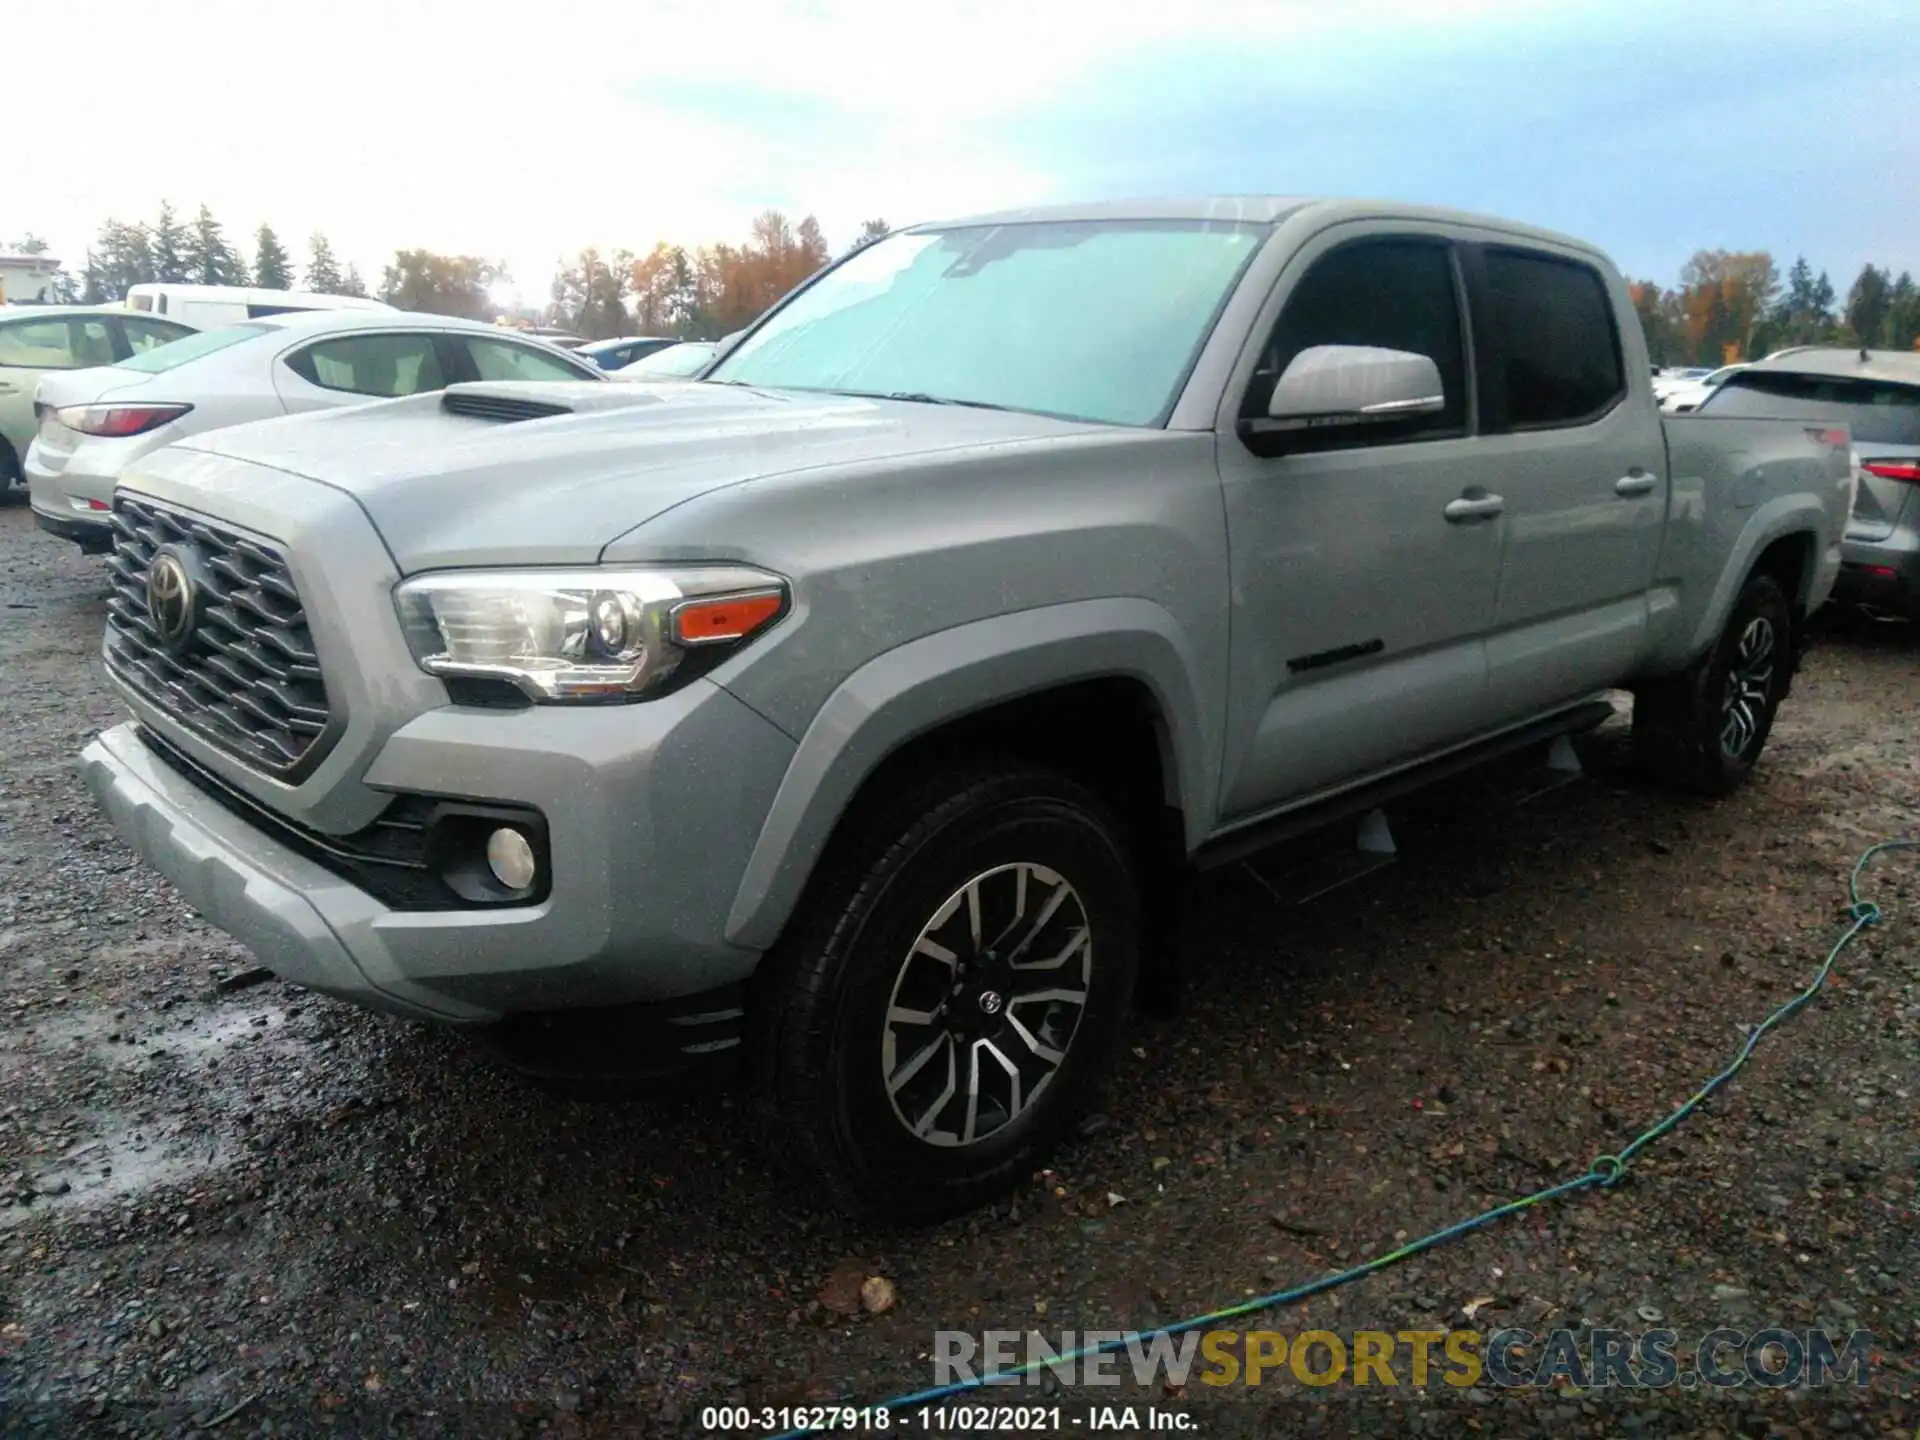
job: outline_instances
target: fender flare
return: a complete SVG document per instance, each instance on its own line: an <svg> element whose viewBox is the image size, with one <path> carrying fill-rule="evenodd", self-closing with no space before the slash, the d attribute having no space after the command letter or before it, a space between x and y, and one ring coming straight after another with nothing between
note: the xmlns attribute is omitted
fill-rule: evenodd
<svg viewBox="0 0 1920 1440"><path fill-rule="evenodd" d="M1192 683L1199 672L1190 643L1175 618L1158 604L1136 597L1072 602L983 619L925 636L884 653L859 668L831 693L799 740L740 880L724 932L729 943L764 951L778 938L848 804L875 769L902 746L963 716L1075 682L1112 678L1136 679L1148 689L1159 709L1164 768L1173 802L1183 808L1189 847L1211 822L1208 758L1219 749Z"/></svg>
<svg viewBox="0 0 1920 1440"><path fill-rule="evenodd" d="M1818 501L1806 495L1787 495L1765 503L1755 511L1740 532L1698 624L1690 637L1687 651L1689 662L1710 649L1724 627L1738 594L1750 576L1758 556L1776 541L1795 535L1808 535L1814 547L1803 583L1812 583L1814 568L1818 566L1823 533L1829 522L1828 514ZM1798 595L1791 597L1797 606L1804 597Z"/></svg>

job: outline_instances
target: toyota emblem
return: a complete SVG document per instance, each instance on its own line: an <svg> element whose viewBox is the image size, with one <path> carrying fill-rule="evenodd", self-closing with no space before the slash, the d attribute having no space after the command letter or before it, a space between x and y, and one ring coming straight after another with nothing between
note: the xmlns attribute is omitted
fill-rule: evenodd
<svg viewBox="0 0 1920 1440"><path fill-rule="evenodd" d="M179 647L192 634L197 617L197 586L184 560L177 554L163 549L152 561L147 579L146 596L148 614L161 641L170 648Z"/></svg>
<svg viewBox="0 0 1920 1440"><path fill-rule="evenodd" d="M978 1001L981 1011L985 1014L990 1016L999 1013L1003 1004L1003 997L996 991L988 990L981 993Z"/></svg>

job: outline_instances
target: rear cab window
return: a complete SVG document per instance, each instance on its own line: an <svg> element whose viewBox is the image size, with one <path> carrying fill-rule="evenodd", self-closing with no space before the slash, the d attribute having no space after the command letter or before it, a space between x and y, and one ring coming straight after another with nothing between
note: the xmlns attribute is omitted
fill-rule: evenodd
<svg viewBox="0 0 1920 1440"><path fill-rule="evenodd" d="M1627 393L1626 373L1614 307L1600 271L1579 261L1542 252L1489 245L1478 248L1479 299L1476 331L1488 431L1516 431L1584 425L1599 419L1620 403Z"/></svg>

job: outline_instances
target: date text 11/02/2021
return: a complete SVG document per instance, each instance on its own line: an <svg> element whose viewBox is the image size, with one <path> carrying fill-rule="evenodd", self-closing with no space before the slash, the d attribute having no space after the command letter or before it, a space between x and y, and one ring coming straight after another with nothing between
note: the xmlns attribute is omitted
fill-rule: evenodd
<svg viewBox="0 0 1920 1440"><path fill-rule="evenodd" d="M1198 1429L1198 1418L1184 1412L1139 1405L1099 1405L1080 1410L1055 1405L1039 1406L959 1402L906 1408L826 1406L774 1407L729 1406L707 1407L700 1416L703 1430L710 1433L879 1433L895 1430L933 1434L978 1434L1095 1432L1191 1432Z"/></svg>

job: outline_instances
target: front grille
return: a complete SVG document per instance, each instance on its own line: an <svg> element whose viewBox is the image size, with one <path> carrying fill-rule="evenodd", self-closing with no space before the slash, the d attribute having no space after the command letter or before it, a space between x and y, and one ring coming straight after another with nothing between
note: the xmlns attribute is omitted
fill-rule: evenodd
<svg viewBox="0 0 1920 1440"><path fill-rule="evenodd" d="M214 523L163 508L145 500L124 496L117 500L106 650L111 670L144 699L243 763L285 779L306 772L323 757L331 712L327 693L303 605L283 556L271 545ZM148 591L152 565L164 546L182 559L193 579L197 599L189 632L168 645L151 615Z"/></svg>

